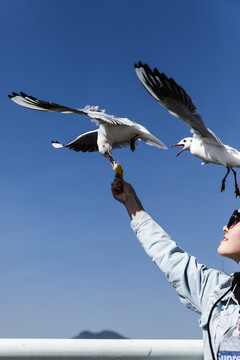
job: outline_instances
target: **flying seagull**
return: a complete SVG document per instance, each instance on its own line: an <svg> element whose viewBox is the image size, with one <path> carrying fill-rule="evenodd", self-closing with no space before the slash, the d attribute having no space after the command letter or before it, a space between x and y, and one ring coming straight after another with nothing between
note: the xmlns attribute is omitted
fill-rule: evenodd
<svg viewBox="0 0 240 360"><path fill-rule="evenodd" d="M167 150L167 147L157 138L150 133L146 128L141 125L126 118L120 118L113 115L109 115L105 113L105 110L99 110L98 106L87 106L82 109L77 109L71 108L54 103L39 100L36 98L22 92L18 93L13 92L12 95L8 95L14 102L21 106L36 110L52 112L69 113L73 113L90 117L92 121L99 125L99 129L79 135L76 139L65 145L62 144L57 141L53 141L52 144L55 148L67 147L76 151L88 152L99 151L104 156L110 160L113 165L115 163L112 157L112 149L125 147L130 145L131 150L135 151L135 144L136 140L142 139L146 144Z"/></svg>
<svg viewBox="0 0 240 360"><path fill-rule="evenodd" d="M194 137L186 137L173 146L183 146L182 150L177 155L188 149L191 153L191 154L203 160L202 165L209 163L221 165L227 167L227 172L222 180L221 189L221 193L225 188L225 181L231 169L234 175L236 197L240 195L239 188L237 182L236 173L233 167L240 167L240 152L237 150L227 145L224 145L221 141L211 130L207 128L200 114L196 112L197 110L190 97L183 88L176 83L172 78L168 78L164 73L160 73L157 68L152 71L148 65L140 62L135 65L135 70L138 77L144 87L160 104L168 110L170 114L181 119L190 126Z"/></svg>

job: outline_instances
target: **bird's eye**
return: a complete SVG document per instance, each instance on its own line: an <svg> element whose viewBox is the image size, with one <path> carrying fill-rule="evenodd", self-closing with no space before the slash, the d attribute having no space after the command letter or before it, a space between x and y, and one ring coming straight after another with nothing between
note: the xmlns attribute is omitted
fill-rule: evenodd
<svg viewBox="0 0 240 360"><path fill-rule="evenodd" d="M105 155L107 155L107 151L105 151Z"/></svg>
<svg viewBox="0 0 240 360"><path fill-rule="evenodd" d="M183 140L184 144L186 141L187 140Z"/></svg>

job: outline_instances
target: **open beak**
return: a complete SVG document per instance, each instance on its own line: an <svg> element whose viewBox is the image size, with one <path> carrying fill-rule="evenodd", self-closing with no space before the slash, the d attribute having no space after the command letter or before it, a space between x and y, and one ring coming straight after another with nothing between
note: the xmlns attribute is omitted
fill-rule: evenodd
<svg viewBox="0 0 240 360"><path fill-rule="evenodd" d="M179 156L185 149L183 144L175 144L170 147L183 146L183 149L175 156Z"/></svg>
<svg viewBox="0 0 240 360"><path fill-rule="evenodd" d="M114 160L111 155L109 155L109 159L112 164L114 164Z"/></svg>

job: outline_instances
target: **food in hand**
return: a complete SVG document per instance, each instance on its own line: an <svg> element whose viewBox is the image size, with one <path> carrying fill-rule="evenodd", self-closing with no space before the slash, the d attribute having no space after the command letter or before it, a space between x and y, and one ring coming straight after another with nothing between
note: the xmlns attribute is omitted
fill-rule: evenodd
<svg viewBox="0 0 240 360"><path fill-rule="evenodd" d="M123 176L123 171L122 167L120 163L116 163L115 160L112 165L113 166L113 170L115 170L116 174L119 174L122 178Z"/></svg>

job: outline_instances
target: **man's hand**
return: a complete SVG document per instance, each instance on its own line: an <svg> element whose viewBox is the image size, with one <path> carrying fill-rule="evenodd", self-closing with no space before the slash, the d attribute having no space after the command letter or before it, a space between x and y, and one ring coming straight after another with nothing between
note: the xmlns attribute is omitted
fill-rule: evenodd
<svg viewBox="0 0 240 360"><path fill-rule="evenodd" d="M124 204L131 218L132 219L141 212L145 211L144 210L142 205L140 201L137 196L135 191L131 185L123 180L123 179L120 175L116 174L111 186L112 190L112 193L115 199Z"/></svg>
<svg viewBox="0 0 240 360"><path fill-rule="evenodd" d="M114 198L125 205L128 200L129 197L136 197L136 194L132 186L128 183L124 181L122 177L117 174L116 173L114 180L111 185Z"/></svg>

